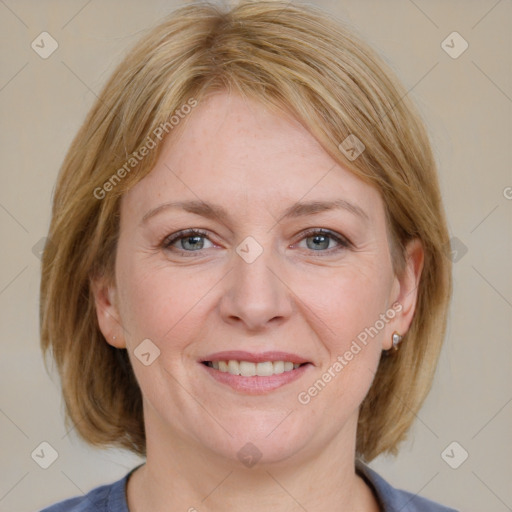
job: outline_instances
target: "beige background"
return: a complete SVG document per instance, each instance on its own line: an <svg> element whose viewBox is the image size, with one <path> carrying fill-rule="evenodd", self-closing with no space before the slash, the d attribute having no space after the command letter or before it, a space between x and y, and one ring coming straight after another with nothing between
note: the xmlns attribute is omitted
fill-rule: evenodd
<svg viewBox="0 0 512 512"><path fill-rule="evenodd" d="M512 511L512 442L512 390L510 373L512 356L512 212L511 121L512 103L511 62L512 1L451 1L441 0L345 1L323 0L316 3L348 22L382 54L403 81L428 123L440 169L440 177L451 232L468 250L454 265L455 290L446 344L442 354L435 384L398 459L379 458L372 464L390 483L466 511ZM45 373L38 345L38 289L41 263L32 250L46 233L49 222L50 202L56 175L68 146L105 80L133 41L181 2L174 1L0 0L0 29L2 64L0 68L1 152L0 226L2 231L0 278L1 354L0 363L0 511L29 512L119 478L140 461L135 456L117 451L98 451L87 446L64 428L58 381ZM458 31L470 46L457 60L450 57L440 45L451 32ZM58 42L58 49L46 60L31 49L31 42L45 30ZM58 450L58 459L45 471L30 456L43 440ZM453 440L462 446L454 450L452 460L457 461L464 448L470 456L458 469L451 469L440 455Z"/></svg>

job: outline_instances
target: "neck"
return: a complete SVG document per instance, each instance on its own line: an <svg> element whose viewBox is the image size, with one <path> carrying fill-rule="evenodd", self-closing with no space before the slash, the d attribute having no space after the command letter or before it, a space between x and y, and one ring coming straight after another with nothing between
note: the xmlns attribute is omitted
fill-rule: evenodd
<svg viewBox="0 0 512 512"><path fill-rule="evenodd" d="M372 492L365 483L355 472L355 437L357 422L356 417L347 423L338 436L320 450L312 445L287 459L274 462L259 462L251 467L244 466L240 461L226 458L175 432L171 437L162 424L155 421L146 421L147 453L146 464L134 472L128 482L127 497L130 512L181 510L191 512L218 512L228 510L286 512L306 510L310 512L327 510L372 512L379 510Z"/></svg>

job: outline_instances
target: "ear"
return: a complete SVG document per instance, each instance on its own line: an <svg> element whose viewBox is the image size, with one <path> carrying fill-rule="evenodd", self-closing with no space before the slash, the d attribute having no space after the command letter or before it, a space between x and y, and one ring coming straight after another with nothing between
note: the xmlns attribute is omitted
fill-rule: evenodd
<svg viewBox="0 0 512 512"><path fill-rule="evenodd" d="M395 317L388 325L393 331L388 333L383 344L383 349L387 350L392 347L392 332L397 331L400 335L404 336L409 329L413 319L417 303L418 287L420 280L424 262L424 249L420 239L414 238L407 243L405 250L405 266L400 275L396 275L391 296L393 307L397 313Z"/></svg>
<svg viewBox="0 0 512 512"><path fill-rule="evenodd" d="M94 297L96 311L99 327L107 342L111 345L117 348L126 348L125 338L120 316L117 305L117 295L115 286L111 283L103 276L90 279L91 290Z"/></svg>

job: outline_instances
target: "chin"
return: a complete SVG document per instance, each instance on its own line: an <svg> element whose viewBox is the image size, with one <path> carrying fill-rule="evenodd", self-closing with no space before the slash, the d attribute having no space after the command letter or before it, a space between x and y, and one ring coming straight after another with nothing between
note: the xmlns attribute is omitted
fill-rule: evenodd
<svg viewBox="0 0 512 512"><path fill-rule="evenodd" d="M286 424L287 419L283 420L288 412L279 414L276 420L276 414L269 415L266 420L254 421L255 413L253 412L253 422L241 422L235 425L225 425L227 430L231 433L233 437L226 434L220 439L215 440L211 438L203 441L209 446L211 450L224 458L243 466L250 468L257 464L260 468L264 465L274 465L284 462L294 456L312 441L311 437L313 432L304 431L305 421L295 425Z"/></svg>

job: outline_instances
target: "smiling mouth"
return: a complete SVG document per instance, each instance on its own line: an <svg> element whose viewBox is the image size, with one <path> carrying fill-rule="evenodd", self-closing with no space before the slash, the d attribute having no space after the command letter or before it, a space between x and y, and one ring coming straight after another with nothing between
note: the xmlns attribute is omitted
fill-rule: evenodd
<svg viewBox="0 0 512 512"><path fill-rule="evenodd" d="M234 375L239 375L244 377L263 376L261 377L277 375L295 370L300 367L311 363L294 363L290 361L267 361L255 363L249 361L227 360L220 360L218 361L203 361L202 364L219 371L223 373L228 373Z"/></svg>

